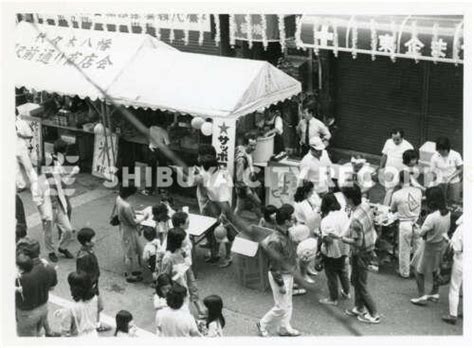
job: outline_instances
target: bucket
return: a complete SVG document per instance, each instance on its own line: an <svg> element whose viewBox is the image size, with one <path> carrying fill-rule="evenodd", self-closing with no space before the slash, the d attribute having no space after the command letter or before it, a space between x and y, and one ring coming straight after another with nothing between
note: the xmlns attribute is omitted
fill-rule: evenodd
<svg viewBox="0 0 474 348"><path fill-rule="evenodd" d="M269 161L273 154L274 150L274 134L270 135L272 136L266 137L258 137L257 142L256 149L253 154L253 159L254 163L266 163Z"/></svg>

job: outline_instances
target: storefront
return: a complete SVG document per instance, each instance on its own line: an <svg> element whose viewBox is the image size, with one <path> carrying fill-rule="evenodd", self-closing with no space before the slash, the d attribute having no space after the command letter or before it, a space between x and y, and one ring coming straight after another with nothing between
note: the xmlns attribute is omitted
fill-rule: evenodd
<svg viewBox="0 0 474 348"><path fill-rule="evenodd" d="M374 154L379 154L391 129L397 127L403 128L409 141L418 148L427 141L433 141L439 136L449 136L455 150L462 152L463 122L463 16L307 16L302 17L297 26L297 44L300 48L313 50L317 54L329 52L329 63L323 73L329 75L325 88L331 91L334 115L338 128L334 138L334 147Z"/></svg>

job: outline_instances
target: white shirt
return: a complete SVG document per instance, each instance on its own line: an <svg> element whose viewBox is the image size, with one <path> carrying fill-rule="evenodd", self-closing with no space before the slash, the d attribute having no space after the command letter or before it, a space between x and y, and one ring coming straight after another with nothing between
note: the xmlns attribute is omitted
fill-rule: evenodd
<svg viewBox="0 0 474 348"><path fill-rule="evenodd" d="M164 129L158 126L153 126L149 128L150 136L150 141L149 148L151 149L155 149L159 147L160 146L168 146L170 143L168 132Z"/></svg>
<svg viewBox="0 0 474 348"><path fill-rule="evenodd" d="M231 205L232 185L232 179L229 173L226 169L219 169L210 173L209 171L201 170L201 175L205 193L209 199L214 202L229 202Z"/></svg>
<svg viewBox="0 0 474 348"><path fill-rule="evenodd" d="M333 233L341 237L348 230L350 220L344 210L340 210L338 211L332 211L327 214L321 221L321 230L322 236L326 236L330 233ZM333 258L338 258L345 255L348 255L349 251L349 245L346 244L339 240L332 240L330 244L326 245L324 242L321 247L322 252L327 256Z"/></svg>
<svg viewBox="0 0 474 348"><path fill-rule="evenodd" d="M313 182L315 189L316 193L323 193L329 191L329 175L330 167L332 164L329 158L327 151L323 150L321 158L319 159L313 156L310 152L303 157L300 164L300 168L299 181L306 180Z"/></svg>
<svg viewBox="0 0 474 348"><path fill-rule="evenodd" d="M463 164L462 158L460 154L454 150L450 150L447 157L443 157L437 152L432 155L430 164L431 170L441 177L442 183L447 183L447 179L456 171L458 166L462 166ZM450 183L459 183L460 181L459 175L453 179Z"/></svg>
<svg viewBox="0 0 474 348"><path fill-rule="evenodd" d="M221 325L219 320L216 320L208 324L209 325L208 332L206 336L209 337L223 337L223 329Z"/></svg>
<svg viewBox="0 0 474 348"><path fill-rule="evenodd" d="M152 241L150 241L144 246L142 259L146 262L153 256L157 256L158 253L162 250L161 248L161 244L159 239L155 239Z"/></svg>
<svg viewBox="0 0 474 348"><path fill-rule="evenodd" d="M295 216L298 223L306 225L309 228L311 233L314 233L319 228L321 217L319 213L319 208L320 204L316 206L313 202L311 202L307 199L301 202L294 202Z"/></svg>
<svg viewBox="0 0 474 348"><path fill-rule="evenodd" d="M387 156L387 160L385 168L393 167L398 171L403 170L403 153L407 150L413 149L413 146L409 142L404 139L403 138L402 142L397 146L391 138L386 141L382 151L382 154Z"/></svg>
<svg viewBox="0 0 474 348"><path fill-rule="evenodd" d="M313 117L309 122L309 139L317 136L324 140L328 140L331 138L331 134L329 130L324 123L317 119ZM300 144L306 144L306 138L307 120L303 118L299 123L297 127L298 132L300 136Z"/></svg>
<svg viewBox="0 0 474 348"><path fill-rule="evenodd" d="M394 211L398 212L399 220L402 221L416 221L419 216L421 211L422 195L422 191L418 188L407 186L409 187L404 187L394 193L392 197L391 208Z"/></svg>
<svg viewBox="0 0 474 348"><path fill-rule="evenodd" d="M193 316L187 311L183 309L183 307L177 310L167 307L157 312L156 319L157 335L163 337L182 337L201 336L198 330L197 325Z"/></svg>
<svg viewBox="0 0 474 348"><path fill-rule="evenodd" d="M456 229L452 236L452 237L450 241L450 245L452 246L454 253L454 257L460 264L462 266L463 245L463 224L461 223Z"/></svg>

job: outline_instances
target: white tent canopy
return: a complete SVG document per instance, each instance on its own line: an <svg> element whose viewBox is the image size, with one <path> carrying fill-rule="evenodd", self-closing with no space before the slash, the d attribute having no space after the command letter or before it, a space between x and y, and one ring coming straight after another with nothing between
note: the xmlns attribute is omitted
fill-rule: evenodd
<svg viewBox="0 0 474 348"><path fill-rule="evenodd" d="M129 106L165 110L205 117L217 117L236 118L266 107L291 97L301 92L301 83L267 62L263 61L178 52L168 52L161 54L149 49L143 49L140 55L121 75L110 89L110 93L115 97L117 102Z"/></svg>
<svg viewBox="0 0 474 348"><path fill-rule="evenodd" d="M265 61L231 58L181 52L149 35L145 35L77 29L34 24L22 21L17 25L16 40L16 58L15 70L16 86L65 95L96 99L104 99L101 93L68 62L67 58L77 63L87 76L104 90L119 104L127 106L166 110L195 116L236 118L266 107L291 97L301 92L301 83ZM47 39L57 42L58 50Z"/></svg>
<svg viewBox="0 0 474 348"><path fill-rule="evenodd" d="M105 32L35 24L23 21L17 24L15 36L16 37L15 86L21 87L83 98L104 99L101 93L72 65L68 63L67 59L74 61L92 81L106 91L120 73L136 59L142 49L147 48L151 50L172 51L177 50L149 35L136 35L113 32ZM57 49L51 42L55 42Z"/></svg>

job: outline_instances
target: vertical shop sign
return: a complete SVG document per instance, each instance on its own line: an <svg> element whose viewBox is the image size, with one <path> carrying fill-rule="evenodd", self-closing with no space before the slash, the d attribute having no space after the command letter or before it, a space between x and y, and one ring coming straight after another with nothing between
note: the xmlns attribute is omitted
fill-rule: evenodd
<svg viewBox="0 0 474 348"><path fill-rule="evenodd" d="M113 172L113 167L115 167L115 158L114 154L117 154L118 144L118 139L116 135L112 134L111 136L107 135L107 143L106 140L106 134L95 134L94 149L93 163L92 170L92 175L103 178L110 179L111 175Z"/></svg>
<svg viewBox="0 0 474 348"><path fill-rule="evenodd" d="M231 175L233 175L234 164L235 146L236 124L235 120L231 120L225 119L217 118L213 120L213 125L212 144L216 150L217 154L218 162L223 165L225 165Z"/></svg>

